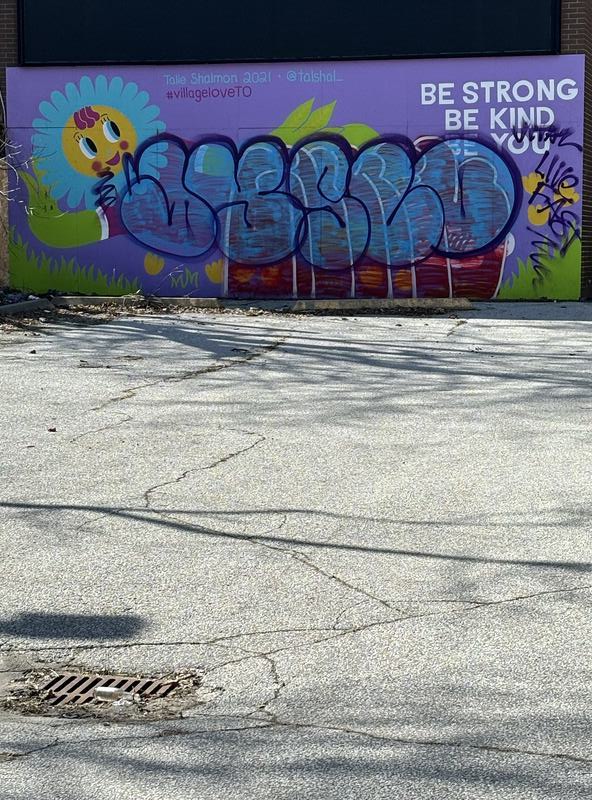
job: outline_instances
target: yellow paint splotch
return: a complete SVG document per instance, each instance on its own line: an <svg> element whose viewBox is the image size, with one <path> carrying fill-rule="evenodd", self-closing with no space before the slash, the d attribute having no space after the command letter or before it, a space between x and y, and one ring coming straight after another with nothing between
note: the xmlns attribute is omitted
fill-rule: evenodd
<svg viewBox="0 0 592 800"><path fill-rule="evenodd" d="M215 261L206 265L205 269L207 276L212 283L222 283L224 275L224 259L219 259Z"/></svg>
<svg viewBox="0 0 592 800"><path fill-rule="evenodd" d="M155 253L149 252L145 254L144 263L144 268L147 274L152 275L158 275L164 267L165 263L165 259Z"/></svg>

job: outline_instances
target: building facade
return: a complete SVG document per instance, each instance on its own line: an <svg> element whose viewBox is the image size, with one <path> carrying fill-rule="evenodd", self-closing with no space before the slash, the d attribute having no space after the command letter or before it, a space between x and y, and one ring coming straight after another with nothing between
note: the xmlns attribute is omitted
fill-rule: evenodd
<svg viewBox="0 0 592 800"><path fill-rule="evenodd" d="M0 0L2 85L8 99L8 135L18 155L22 203L11 205L11 280L16 289L89 293L250 297L469 297L479 299L574 299L592 297L592 128L590 110L592 50L592 0L562 0L558 26L549 11L549 47L538 42L545 34L544 18L520 52L520 41L500 29L490 49L485 24L473 22L475 55L449 26L447 59L438 59L435 39L427 55L408 37L411 59L381 59L387 42L374 42L369 26L351 45L337 30L347 60L308 61L313 52L324 54L322 41L310 44L304 26L294 28L295 45L284 43L280 52L227 36L206 65L192 58L192 41L179 39L180 64L166 63L171 49L158 52L158 39L127 56L125 37L105 52L91 39L69 35L70 50L45 45L38 20L18 14L16 0ZM304 56L294 61L274 60L283 53ZM274 61L252 62L258 51Z"/></svg>

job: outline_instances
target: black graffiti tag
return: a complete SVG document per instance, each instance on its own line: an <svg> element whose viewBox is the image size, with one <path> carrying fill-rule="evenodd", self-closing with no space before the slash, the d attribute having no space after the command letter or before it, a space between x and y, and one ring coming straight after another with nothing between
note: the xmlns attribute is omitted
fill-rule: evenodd
<svg viewBox="0 0 592 800"><path fill-rule="evenodd" d="M556 144L559 147L572 147L580 152L584 151L582 145L569 139L575 134L573 128L559 128L554 125L546 126L526 125L521 127L514 126L513 131L514 140L519 144L526 140L530 142L536 142L541 146L547 143L551 146Z"/></svg>
<svg viewBox="0 0 592 800"><path fill-rule="evenodd" d="M527 229L537 237L532 243L534 249L530 257L535 270L541 271L545 269L544 259L548 254L557 250L562 258L575 240L581 238L580 220L578 216L571 208L574 202L573 193L579 185L579 179L575 173L574 168L569 166L557 155L552 156L548 151L541 158L535 170L538 181L529 200L529 206L534 207L537 214L544 218L548 216L547 224L548 234L531 227Z"/></svg>

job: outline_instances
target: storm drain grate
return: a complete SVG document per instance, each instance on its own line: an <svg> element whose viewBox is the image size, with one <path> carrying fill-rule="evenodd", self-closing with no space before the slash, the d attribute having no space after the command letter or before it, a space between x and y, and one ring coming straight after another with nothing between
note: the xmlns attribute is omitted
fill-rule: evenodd
<svg viewBox="0 0 592 800"><path fill-rule="evenodd" d="M122 696L134 695L144 701L166 698L179 684L179 680L166 680L155 678L135 677L112 675L84 675L77 673L61 673L50 677L39 686L39 691L45 693L47 703L51 706L56 707L69 705L82 706L108 699L115 700Z"/></svg>

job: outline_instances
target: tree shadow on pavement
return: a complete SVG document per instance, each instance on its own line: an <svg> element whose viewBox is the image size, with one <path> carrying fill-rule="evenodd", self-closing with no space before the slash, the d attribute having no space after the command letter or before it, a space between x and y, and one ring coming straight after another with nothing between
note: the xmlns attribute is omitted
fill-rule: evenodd
<svg viewBox="0 0 592 800"><path fill-rule="evenodd" d="M210 376L207 368L212 362L241 365L241 354L257 354L266 360L265 379L275 381L275 391L257 395L257 415L275 414L278 401L286 401L280 387L292 391L295 386L322 387L323 395L317 414L329 407L333 416L336 402L348 409L350 425L355 412L362 417L410 411L425 403L446 404L447 409L520 404L524 416L553 399L587 400L592 390L592 379L582 365L592 340L592 327L568 319L524 329L524 338L508 338L503 326L474 328L447 329L445 320L418 324L413 328L397 327L396 319L358 319L350 323L346 333L335 319L330 327L318 320L263 318L255 320L236 318L149 317L119 318L107 325L95 327L89 336L67 336L68 353L102 361L98 366L120 371L130 353L138 360L128 377L136 385L142 384L142 374L164 382L199 379L202 385L219 379L215 370ZM68 330L57 326L47 333L59 337ZM193 405L201 403L198 395L190 400ZM234 396L234 411L241 401Z"/></svg>
<svg viewBox="0 0 592 800"><path fill-rule="evenodd" d="M536 748L529 741L529 734L536 738L537 726L568 725L570 716L540 719L526 712L520 716L525 738L507 746L497 740L493 725L490 735L474 740L460 729L458 735L442 738L436 736L398 737L394 730L391 737L350 729L346 718L324 726L275 723L256 725L253 719L229 718L222 730L165 729L148 736L145 731L135 739L131 728L123 740L116 736L62 743L0 767L12 769L15 782L2 797L8 800L31 800L35 797L56 800L109 800L125 796L155 800L168 800L174 796L187 800L253 800L309 798L313 800L431 800L439 797L448 800L488 799L495 800L579 800L590 797L590 761L574 752L555 752L550 745ZM373 719L367 719L366 731L372 731Z"/></svg>
<svg viewBox="0 0 592 800"><path fill-rule="evenodd" d="M91 641L124 640L131 639L147 627L145 620L141 617L133 614L99 615L38 612L36 613L23 613L4 620L0 620L0 634L30 639Z"/></svg>
<svg viewBox="0 0 592 800"><path fill-rule="evenodd" d="M288 536L279 532L259 531L242 532L219 529L171 516L175 514L186 517L206 515L223 518L233 514L250 515L275 513L288 514L307 514L348 519L354 522L373 520L378 521L375 517L354 517L316 510L294 509L244 509L238 512L177 509L156 509L141 507L117 507L89 504L10 502L0 502L0 508L15 511L31 510L47 512L74 511L98 513L114 519L119 518L175 531L220 540L248 541L253 540L281 545L366 554L376 554L413 557L426 560L528 566L539 568L562 569L579 573L592 573L592 561L510 558L430 550L412 549L362 544L355 540L345 542L328 539L314 539L303 536ZM590 524L589 513L572 511L553 525L561 527L582 527L587 529ZM440 529L444 526L443 520L402 520L383 518L382 521L395 527L410 525L433 525ZM450 526L475 526L475 519L450 520ZM515 514L514 526L521 527L526 523ZM487 527L487 521L480 516L479 525ZM494 518L491 525L498 524Z"/></svg>

